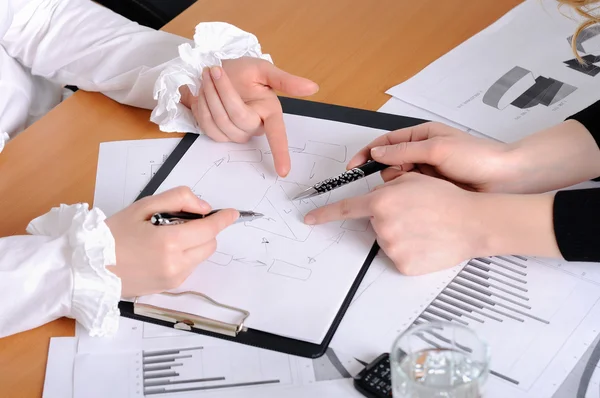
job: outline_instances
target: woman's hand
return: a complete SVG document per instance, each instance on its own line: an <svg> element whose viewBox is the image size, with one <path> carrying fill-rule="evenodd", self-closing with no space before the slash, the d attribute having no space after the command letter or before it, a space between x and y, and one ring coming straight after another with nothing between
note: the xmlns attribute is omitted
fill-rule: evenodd
<svg viewBox="0 0 600 398"><path fill-rule="evenodd" d="M192 96L187 88L182 89L182 103L191 109L201 129L214 140L220 142L230 141L244 143L254 136L265 134L272 151L277 172L282 177L288 175L290 168L290 161L288 146L281 105L275 90L290 96L308 96L318 92L318 85L310 80L295 76L281 70L266 60L249 57L243 57L238 59L224 60L222 68L217 66L207 69L203 72L201 89L198 97Z"/></svg>
<svg viewBox="0 0 600 398"><path fill-rule="evenodd" d="M467 133L440 123L426 123L412 127L394 131L379 137L364 148L350 161L347 168L352 168L370 158L392 166L382 172L382 177L388 181L407 171L416 169L425 174L449 180L466 189L481 192L528 193L541 193L567 187L600 176L600 152L592 136L579 122L569 120L551 128L541 131L514 143L507 144L489 139L475 137Z"/></svg>
<svg viewBox="0 0 600 398"><path fill-rule="evenodd" d="M384 181L389 181L406 172L416 169L424 174L449 180L469 190L484 192L501 192L510 191L511 183L515 177L515 169L510 163L510 146L490 139L475 137L458 129L439 123L430 122L408 128L393 131L377 138L360 151L349 161L348 168L352 168L371 159L393 166L385 170L381 174Z"/></svg>
<svg viewBox="0 0 600 398"><path fill-rule="evenodd" d="M138 201L109 218L106 222L115 239L117 264L108 269L122 279L122 297L131 297L161 292L178 287L193 271L197 265L213 254L216 248L216 236L225 228L237 220L239 213L232 209L222 210L204 219L190 221L181 225L156 226L150 223L151 216L157 212L171 212L184 211L206 215L211 209L209 205L195 196L188 187L179 187Z"/></svg>
<svg viewBox="0 0 600 398"><path fill-rule="evenodd" d="M369 217L380 247L403 274L417 275L449 268L469 259L483 256L516 254L561 257L555 240L552 222L553 195L523 195L479 193L465 190L450 182L416 172L406 172L365 195L346 199L309 212L305 217L305 223L312 225L357 218Z"/></svg>

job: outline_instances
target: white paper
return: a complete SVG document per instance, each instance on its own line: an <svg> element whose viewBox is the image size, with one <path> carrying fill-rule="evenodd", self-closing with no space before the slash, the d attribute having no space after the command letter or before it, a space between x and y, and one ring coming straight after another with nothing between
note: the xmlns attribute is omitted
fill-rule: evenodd
<svg viewBox="0 0 600 398"><path fill-rule="evenodd" d="M109 217L132 203L148 183L180 141L182 138L167 138L163 139L131 140L100 143L99 152L99 165L97 172L95 189L94 206L98 207Z"/></svg>
<svg viewBox="0 0 600 398"><path fill-rule="evenodd" d="M600 71L598 66L592 66L587 74L571 68L565 62L573 63L574 56L568 39L574 32L580 20L566 6L558 12L556 0L527 0L489 27L435 61L414 77L388 90L388 94L504 142L513 142L536 131L558 124L567 117L588 106L600 98L600 76L589 75ZM593 57L600 52L600 30L596 25L579 45L584 55Z"/></svg>
<svg viewBox="0 0 600 398"><path fill-rule="evenodd" d="M206 382L172 384L173 388L189 388L220 385L220 389L191 390L188 396L212 396L212 390L224 394L229 391L240 391L247 394L286 391L289 385L306 386L330 380L350 379L364 367L350 355L329 349L321 358L312 359L299 357L257 348L193 333L179 331L180 335L174 336L170 333L173 329L122 317L118 333L110 338L91 337L79 326L76 330L79 340L75 376L75 396L96 397L105 396L110 391L113 396L134 397L142 393L144 386L138 383L140 372L137 362L142 351L165 350L180 348L196 348L196 350L183 351L178 355L192 355L192 358L176 359L182 363L176 370L180 375L154 379L159 381L209 377L225 377L225 379ZM260 381L277 380L270 383L226 387L231 384ZM109 377L113 382L107 383ZM153 358L165 357L160 355Z"/></svg>
<svg viewBox="0 0 600 398"><path fill-rule="evenodd" d="M213 398L281 398L313 398L317 397L338 398L365 398L354 388L352 379L341 379L337 380L325 381L303 386L292 386L272 388L271 389L259 388L248 390L233 391L222 393L215 392L202 397ZM186 397L189 395L182 395Z"/></svg>
<svg viewBox="0 0 600 398"><path fill-rule="evenodd" d="M462 267L458 266L438 272L416 277L405 276L398 272L389 258L385 256L378 256L371 265L353 301L334 336L330 346L336 350L346 352L365 362L369 362L384 352L390 352L394 339L411 326L420 313L424 310L458 273Z"/></svg>
<svg viewBox="0 0 600 398"><path fill-rule="evenodd" d="M367 193L382 180L378 173L313 199L294 201L289 199L316 182L345 171L346 164L358 150L385 131L348 124L284 114L289 141L292 170L285 179L278 178L274 171L272 156L265 139L256 139L247 144L215 143L206 137L200 136L171 172L157 192L185 184L215 208L231 207L244 210L254 210L265 214L264 218L229 227L217 237L217 252L200 266L176 291L197 290L219 302L250 311L250 316L245 323L247 327L311 342L321 342L324 337L373 245L375 237L368 219L341 221L313 227L304 224L303 217L310 210L346 197ZM159 294L141 298L142 302L193 313L230 322L239 321L239 314L216 312L217 308L192 297L171 299Z"/></svg>
<svg viewBox="0 0 600 398"><path fill-rule="evenodd" d="M43 389L43 398L69 398L73 396L73 374L74 360L77 348L77 338L71 337L56 337L50 339L47 363Z"/></svg>
<svg viewBox="0 0 600 398"><path fill-rule="evenodd" d="M310 360L239 344L204 345L190 335L188 338L175 337L144 339L144 348L135 350L131 348L124 350L94 350L90 351L90 347L82 347L75 360L74 389L75 397L105 397L109 395L123 397L140 397L163 393L193 392L197 395L216 390L240 389L249 390L260 387L290 385L300 385L314 382L313 371Z"/></svg>
<svg viewBox="0 0 600 398"><path fill-rule="evenodd" d="M395 97L391 97L378 111L379 112L404 116L443 123L467 132L468 128L427 110L418 107Z"/></svg>

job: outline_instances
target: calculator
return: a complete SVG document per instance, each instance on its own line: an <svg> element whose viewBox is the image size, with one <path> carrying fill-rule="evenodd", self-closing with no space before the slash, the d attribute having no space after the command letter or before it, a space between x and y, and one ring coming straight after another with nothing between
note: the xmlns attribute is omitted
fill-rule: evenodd
<svg viewBox="0 0 600 398"><path fill-rule="evenodd" d="M357 390L365 396L369 398L387 398L392 397L392 389L389 353L383 353L365 367L354 379L354 385Z"/></svg>

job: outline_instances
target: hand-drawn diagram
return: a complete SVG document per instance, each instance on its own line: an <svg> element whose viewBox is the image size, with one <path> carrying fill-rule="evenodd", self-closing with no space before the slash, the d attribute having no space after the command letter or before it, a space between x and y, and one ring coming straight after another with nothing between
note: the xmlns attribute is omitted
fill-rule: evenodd
<svg viewBox="0 0 600 398"><path fill-rule="evenodd" d="M311 256L308 256L308 263L311 264L315 262L316 262L317 257L323 253L328 249L335 244L339 244L343 237L344 237L345 231L344 231L330 238L327 243L325 247L321 250L320 250L315 254Z"/></svg>
<svg viewBox="0 0 600 398"><path fill-rule="evenodd" d="M308 279L313 271L309 268L302 267L280 260L275 260L268 270L269 273L300 280L304 281Z"/></svg>
<svg viewBox="0 0 600 398"><path fill-rule="evenodd" d="M578 89L578 88L551 78L547 78L542 76L534 77L532 72L516 65L515 67L498 79L485 93L482 100L487 105L502 110L510 105L522 109L527 109L539 105L550 106L561 101Z"/></svg>
<svg viewBox="0 0 600 398"><path fill-rule="evenodd" d="M347 147L343 145L310 140L308 140L303 147L289 147L290 152L297 154L313 155L332 160L341 163L345 163L347 159ZM271 154L271 151L266 151L265 154Z"/></svg>
<svg viewBox="0 0 600 398"><path fill-rule="evenodd" d="M304 216L310 211L329 203L332 197L331 192L312 198L293 201L295 195L317 181L330 176L333 162L336 170L347 161L347 146L316 141L307 141L303 147L290 147L291 162L304 166L294 168L286 178L281 178L271 172L263 163L267 159L272 159L269 150L252 149L234 150L220 153L214 161L206 162L207 168L200 172L200 178L191 185L193 192L217 208L246 206L243 210L251 210L262 213L264 217L238 225L247 229L244 249L237 251L233 245L220 248L206 262L219 266L240 266L247 270L254 269L258 272L265 272L271 275L305 281L309 279L320 259L349 234L361 234L368 230L369 219L340 221L335 233L310 239L316 227L303 223ZM303 257L286 249L287 245L307 243L311 251ZM352 193L365 195L369 190L369 186L365 179L354 182ZM301 250L301 245L289 250Z"/></svg>
<svg viewBox="0 0 600 398"><path fill-rule="evenodd" d="M162 148L141 145L127 148L127 158L125 174L125 193L123 199L123 207L127 206L132 203L150 181L152 177L156 174L169 155L171 148Z"/></svg>
<svg viewBox="0 0 600 398"><path fill-rule="evenodd" d="M228 254L217 251L214 254L205 261L207 261L220 266L226 266L230 264L233 260L233 256Z"/></svg>
<svg viewBox="0 0 600 398"><path fill-rule="evenodd" d="M600 67L593 65L600 62L600 56L594 55L591 53L600 51L600 26L594 25L583 30L576 39L576 48L579 53L587 54L581 58L586 62L583 64L575 58L564 61L567 67L583 74L593 77L600 73ZM573 34L566 39L570 47L573 40Z"/></svg>

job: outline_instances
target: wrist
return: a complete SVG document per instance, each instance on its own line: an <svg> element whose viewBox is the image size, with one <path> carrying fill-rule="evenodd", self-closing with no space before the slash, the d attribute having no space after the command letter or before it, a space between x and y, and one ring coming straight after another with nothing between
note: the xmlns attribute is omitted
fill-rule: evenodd
<svg viewBox="0 0 600 398"><path fill-rule="evenodd" d="M600 159L598 146L589 131L580 123L574 120L568 120L551 128L541 131L509 145L504 161L510 175L506 188L503 192L520 193L539 193L551 191L571 186L598 177L600 173Z"/></svg>
<svg viewBox="0 0 600 398"><path fill-rule="evenodd" d="M479 228L479 238L474 257L481 257L499 255L517 255L551 257L561 257L554 232L553 219L553 210L554 194L517 195L513 194L473 194L478 196L474 207Z"/></svg>

